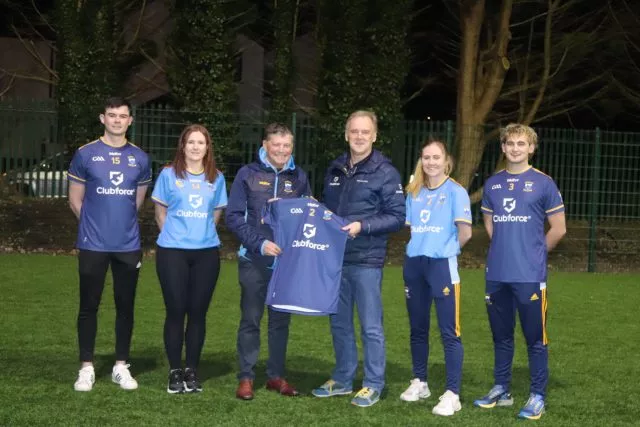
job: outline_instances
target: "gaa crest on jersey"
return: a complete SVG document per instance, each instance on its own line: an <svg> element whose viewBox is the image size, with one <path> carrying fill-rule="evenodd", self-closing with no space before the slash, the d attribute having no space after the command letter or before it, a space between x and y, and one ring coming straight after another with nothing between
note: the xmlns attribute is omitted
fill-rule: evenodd
<svg viewBox="0 0 640 427"><path fill-rule="evenodd" d="M532 192L533 190L533 184L535 184L531 181L525 181L523 191L526 192Z"/></svg>
<svg viewBox="0 0 640 427"><path fill-rule="evenodd" d="M325 210L323 214L323 215L322 219L326 221L331 220L333 212L329 210Z"/></svg>
<svg viewBox="0 0 640 427"><path fill-rule="evenodd" d="M289 193L293 192L293 186L291 181L285 180L284 183L284 192Z"/></svg>
<svg viewBox="0 0 640 427"><path fill-rule="evenodd" d="M128 161L128 166L131 167L135 167L137 166L136 159L133 155L130 155L127 157Z"/></svg>

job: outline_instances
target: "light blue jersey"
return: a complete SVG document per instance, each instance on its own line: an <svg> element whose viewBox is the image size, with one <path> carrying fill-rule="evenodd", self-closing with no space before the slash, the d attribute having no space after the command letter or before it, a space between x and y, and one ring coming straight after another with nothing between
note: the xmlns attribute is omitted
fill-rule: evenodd
<svg viewBox="0 0 640 427"><path fill-rule="evenodd" d="M441 184L434 188L422 188L415 198L411 193L406 196L406 225L410 226L411 232L411 237L406 250L407 257L426 256L432 258L449 258L457 256L460 252L460 246L458 238L457 223L471 224L470 200L466 190L454 180L447 177Z"/></svg>
<svg viewBox="0 0 640 427"><path fill-rule="evenodd" d="M178 178L173 167L166 167L161 172L154 187L151 199L156 203L167 208L167 214L165 222L157 241L158 246L165 248L190 249L200 249L220 246L220 242L214 221L214 210L224 208L227 204L226 184L223 176L220 172L213 183L206 181L204 173L196 175L185 172L185 179Z"/></svg>

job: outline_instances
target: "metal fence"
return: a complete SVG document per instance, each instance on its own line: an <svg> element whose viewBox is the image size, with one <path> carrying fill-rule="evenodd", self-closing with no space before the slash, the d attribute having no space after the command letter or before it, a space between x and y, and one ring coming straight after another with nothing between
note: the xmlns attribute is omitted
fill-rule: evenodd
<svg viewBox="0 0 640 427"><path fill-rule="evenodd" d="M596 253L603 250L613 259L622 259L631 254L636 257L640 215L640 133L610 131L543 128L536 128L539 136L539 147L532 161L533 165L555 179L563 195L567 217L578 231L575 242L589 254L588 269L594 271L596 263ZM57 139L58 116L53 104L2 102L0 106L0 170L6 182L27 195L41 197L66 197L66 171L72 151ZM181 113L168 107L158 105L134 109L134 122L130 130L130 139L150 154L155 175L161 166L172 159L179 135L185 124ZM387 151L406 183L415 166L421 144L430 136L446 143L451 152L456 152L456 127L453 121L404 121L380 129L393 129L392 142ZM295 134L295 161L309 173L315 195L321 195L324 166L319 161L325 149L319 126L312 117L293 113L289 123ZM224 160L226 176L230 181L241 166L253 160L262 141L262 131L267 119L263 117L237 117L236 155ZM499 141L496 135L488 141L469 191L480 188L488 177L493 174L501 154ZM478 222L481 215L476 204L473 211ZM495 129L486 128L484 134L495 135ZM463 153L457 161L466 161ZM210 129L214 138L217 129Z"/></svg>

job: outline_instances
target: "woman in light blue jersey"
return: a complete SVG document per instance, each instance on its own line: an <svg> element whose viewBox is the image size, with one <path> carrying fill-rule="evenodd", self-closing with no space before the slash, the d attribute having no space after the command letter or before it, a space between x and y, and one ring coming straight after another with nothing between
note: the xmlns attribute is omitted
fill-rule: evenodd
<svg viewBox="0 0 640 427"><path fill-rule="evenodd" d="M217 170L213 146L209 132L203 125L194 124L186 127L180 136L174 161L161 172L154 187L152 199L155 203L155 214L160 233L157 241L156 268L166 308L166 315L164 327L164 343L170 367L167 391L171 394L202 391L202 386L196 374L205 337L206 316L219 274L220 266L219 249L220 241L215 227L227 203L226 187L223 175ZM183 343L186 351L185 369L181 368Z"/></svg>
<svg viewBox="0 0 640 427"><path fill-rule="evenodd" d="M471 237L471 214L469 197L465 189L449 177L453 162L443 143L435 140L429 140L422 146L413 177L407 186L406 211L406 223L411 229L411 237L407 247L403 271L406 301L410 324L410 342L414 377L409 386L400 396L402 400L410 402L428 398L431 394L427 382L427 367L429 351L430 308L434 300L444 349L447 381L444 392L432 412L437 415L450 416L461 409L459 397L463 355L463 348L460 337L460 282L457 266L457 255Z"/></svg>

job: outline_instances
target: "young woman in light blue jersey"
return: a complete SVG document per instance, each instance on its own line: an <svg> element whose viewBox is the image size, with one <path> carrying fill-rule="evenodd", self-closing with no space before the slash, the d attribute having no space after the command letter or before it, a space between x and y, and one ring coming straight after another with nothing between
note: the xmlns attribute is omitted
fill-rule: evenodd
<svg viewBox="0 0 640 427"><path fill-rule="evenodd" d="M223 175L216 168L213 146L209 132L203 125L194 124L186 127L180 136L174 161L161 172L154 187L152 199L155 203L155 214L160 233L157 241L156 268L166 308L166 315L164 327L164 343L170 367L167 391L171 394L202 391L202 386L196 373L205 339L206 316L219 274L220 266L219 250L220 242L216 229L216 225L227 203L226 187ZM183 343L186 351L185 370L182 369L182 355Z"/></svg>
<svg viewBox="0 0 640 427"><path fill-rule="evenodd" d="M406 223L411 229L411 237L407 247L403 271L406 301L410 324L410 341L414 379L410 380L410 385L400 396L402 400L410 402L428 398L431 394L427 382L427 367L429 351L430 308L434 300L444 349L447 380L444 393L432 412L437 415L450 416L461 409L459 395L463 355L463 348L460 337L460 281L457 268L457 255L472 236L470 201L466 190L448 176L454 164L442 141L429 140L422 147L412 180L407 186L406 211Z"/></svg>

